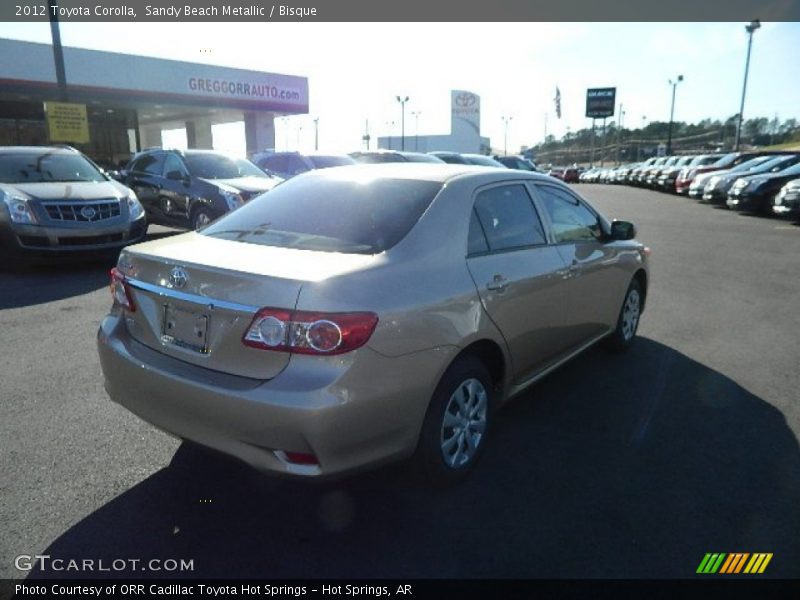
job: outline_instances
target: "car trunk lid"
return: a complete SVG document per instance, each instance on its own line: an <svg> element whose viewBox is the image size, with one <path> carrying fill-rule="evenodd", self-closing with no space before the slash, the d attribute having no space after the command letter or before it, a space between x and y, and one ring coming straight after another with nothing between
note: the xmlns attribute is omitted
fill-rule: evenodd
<svg viewBox="0 0 800 600"><path fill-rule="evenodd" d="M165 354L199 366L241 376L263 379L273 378L287 366L291 354L247 347L241 342L257 310L263 307L294 309L304 282L322 280L358 267L372 257L360 255L347 255L263 246L213 238L193 232L133 246L122 253L118 267L127 280L136 310L126 315L126 325L131 336L143 344Z"/></svg>

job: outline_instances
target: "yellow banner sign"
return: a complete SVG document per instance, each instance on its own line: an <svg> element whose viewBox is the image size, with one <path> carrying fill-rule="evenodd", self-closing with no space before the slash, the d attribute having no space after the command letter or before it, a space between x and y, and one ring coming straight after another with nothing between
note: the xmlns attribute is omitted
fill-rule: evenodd
<svg viewBox="0 0 800 600"><path fill-rule="evenodd" d="M86 108L85 104L68 103L46 102L44 104L50 141L55 142L88 143L90 139Z"/></svg>

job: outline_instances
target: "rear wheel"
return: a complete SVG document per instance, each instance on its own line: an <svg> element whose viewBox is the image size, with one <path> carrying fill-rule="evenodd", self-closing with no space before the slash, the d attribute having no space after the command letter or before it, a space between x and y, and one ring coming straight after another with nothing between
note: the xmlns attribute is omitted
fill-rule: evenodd
<svg viewBox="0 0 800 600"><path fill-rule="evenodd" d="M474 467L484 450L489 423L493 396L492 380L484 364L476 357L468 356L458 360L446 371L434 393L424 422L415 458L424 473L431 477L435 484L447 484L461 479Z"/></svg>
<svg viewBox="0 0 800 600"><path fill-rule="evenodd" d="M642 286L638 279L633 279L627 291L621 307L616 328L612 334L608 337L608 344L611 349L619 351L627 350L633 342L637 331L643 305L644 298Z"/></svg>

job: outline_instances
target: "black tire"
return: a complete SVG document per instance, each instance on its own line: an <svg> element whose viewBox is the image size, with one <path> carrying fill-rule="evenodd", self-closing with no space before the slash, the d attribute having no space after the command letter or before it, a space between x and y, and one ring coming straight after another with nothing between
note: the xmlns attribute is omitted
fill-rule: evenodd
<svg viewBox="0 0 800 600"><path fill-rule="evenodd" d="M209 208L201 205L196 208L192 213L191 221L190 225L193 230L196 230L214 220L215 216Z"/></svg>
<svg viewBox="0 0 800 600"><path fill-rule="evenodd" d="M434 392L423 424L414 460L420 473L436 486L452 484L464 478L475 466L485 450L487 436L490 426L494 395L492 380L484 363L474 356L465 356L453 363L442 377ZM466 413L460 410L455 395L461 389L462 399L474 397L476 402L465 402ZM448 420L455 425L445 426L445 412L449 414ZM445 441L451 441L449 452L444 449ZM481 399L481 391L486 395Z"/></svg>
<svg viewBox="0 0 800 600"><path fill-rule="evenodd" d="M619 352L627 350L634 342L638 328L645 297L641 284L636 277L631 282L623 300L619 313L616 327L613 333L606 338L606 346L612 350ZM633 306L629 306L629 302L635 305L635 322L631 323L630 316L626 309L631 310Z"/></svg>

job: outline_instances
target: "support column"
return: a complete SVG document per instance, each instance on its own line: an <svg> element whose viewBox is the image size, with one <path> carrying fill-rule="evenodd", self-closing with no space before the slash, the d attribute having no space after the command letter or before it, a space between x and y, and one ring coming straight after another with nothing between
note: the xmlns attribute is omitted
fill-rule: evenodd
<svg viewBox="0 0 800 600"><path fill-rule="evenodd" d="M246 151L248 155L266 150L275 148L275 129L274 122L275 114L271 112L254 112L244 112Z"/></svg>
<svg viewBox="0 0 800 600"><path fill-rule="evenodd" d="M159 147L162 145L161 134L161 128L157 125L151 125L147 126L139 126L139 134L141 146L142 149L152 147Z"/></svg>
<svg viewBox="0 0 800 600"><path fill-rule="evenodd" d="M213 149L213 140L210 120L202 118L198 118L190 121L186 121L185 124L187 139L187 147L191 149Z"/></svg>

